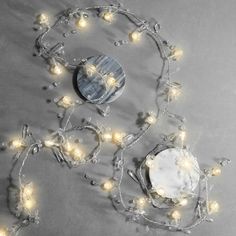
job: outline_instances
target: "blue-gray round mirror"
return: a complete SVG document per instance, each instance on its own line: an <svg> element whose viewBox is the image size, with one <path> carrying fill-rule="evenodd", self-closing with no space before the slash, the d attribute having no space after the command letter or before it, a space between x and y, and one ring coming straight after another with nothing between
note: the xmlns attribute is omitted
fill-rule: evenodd
<svg viewBox="0 0 236 236"><path fill-rule="evenodd" d="M114 59L105 55L101 55L97 56L89 57L86 62L79 66L77 71L76 80L76 85L79 91L84 98L89 102L96 104L101 104L113 102L115 100L122 94L125 84L125 74L120 64Z"/></svg>

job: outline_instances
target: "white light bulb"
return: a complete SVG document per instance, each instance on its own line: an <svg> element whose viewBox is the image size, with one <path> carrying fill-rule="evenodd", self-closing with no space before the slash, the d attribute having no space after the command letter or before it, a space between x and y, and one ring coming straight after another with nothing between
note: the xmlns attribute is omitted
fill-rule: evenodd
<svg viewBox="0 0 236 236"><path fill-rule="evenodd" d="M141 39L141 32L135 31L133 33L132 31L129 35L130 40L135 43L139 42Z"/></svg>

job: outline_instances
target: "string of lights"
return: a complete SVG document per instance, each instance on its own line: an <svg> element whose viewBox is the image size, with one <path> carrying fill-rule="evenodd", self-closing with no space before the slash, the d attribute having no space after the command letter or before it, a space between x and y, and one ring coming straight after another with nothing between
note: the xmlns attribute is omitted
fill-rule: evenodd
<svg viewBox="0 0 236 236"><path fill-rule="evenodd" d="M8 201L10 210L19 220L11 227L1 227L0 236L16 236L22 228L34 223L39 223L39 213L37 209L37 203L34 183L26 181L24 177L24 167L27 160L44 149L49 149L60 164L64 163L70 168L79 167L88 163L99 164L99 154L103 143L112 143L118 147L114 154L113 165L114 174L104 182L99 183L101 190L107 192L114 208L128 218L131 222L135 222L150 228L161 228L172 231L181 231L185 233L190 233L192 229L204 221L213 221L210 215L219 211L219 202L209 199L209 193L208 180L212 177L220 175L222 167L229 163L229 159L222 158L214 167L201 171L197 162L185 144L186 139L185 118L181 116L168 111L168 104L179 97L181 90L181 83L171 81L171 75L170 66L172 62L180 59L183 55L182 49L172 45L160 35L160 25L156 20L154 23L141 18L119 4L105 6L98 6L83 8L70 8L59 15L54 23L49 15L42 13L36 17L35 29L42 31L35 41L36 54L42 57L49 64L49 72L56 76L63 74L64 69L73 73L77 70L81 70L86 79L99 77L104 85L106 91L99 99L103 100L117 89L123 81L123 73L118 80L116 74L102 70L96 63L92 64L88 58L81 58L74 63L67 60L64 42L56 42L53 46L47 41L47 37L51 30L55 30L60 25L75 25L80 32L88 27L90 17L94 17L94 13L108 24L112 24L118 15L124 16L136 27L127 35L127 39L114 41L114 46L119 47L131 43L138 45L145 34L154 41L162 62L161 74L156 79L156 111L147 112L142 118L142 124L136 133L122 132L96 125L89 119L84 119L81 125L72 125L71 118L78 107L92 102L88 99L84 101L74 100L68 96L64 96L54 99L56 105L65 110L60 120L66 120L64 125L39 141L35 139L28 125L23 126L21 137L10 141L7 147L13 151L15 160L10 175L10 181ZM127 174L139 185L143 192L142 196L134 196L132 201L126 202L124 195L126 194L122 187L123 179L126 169L125 152L139 142L147 131L158 122L162 115L177 121L177 131L173 133L162 136L162 141L150 152L143 159L136 171L128 170ZM174 172L181 175L185 182L189 183L190 187L185 184L181 192L172 193L168 186L155 186L152 178L153 169L158 168L157 160L164 160L164 168L166 159L161 155L167 155L170 151L176 155L176 159L172 167ZM74 139L72 134L86 131L95 135L96 145L87 153L82 143ZM187 205L191 205L192 213L191 222L185 222L182 218L181 209ZM93 102L101 115L108 116L110 108L107 104L104 110L101 104ZM74 33L75 29L68 33L62 33L65 38ZM18 172L16 180L12 173ZM154 215L150 213L151 209L155 211ZM194 190L198 185L198 191ZM111 60L107 58L101 60ZM51 85L55 86L55 82Z"/></svg>

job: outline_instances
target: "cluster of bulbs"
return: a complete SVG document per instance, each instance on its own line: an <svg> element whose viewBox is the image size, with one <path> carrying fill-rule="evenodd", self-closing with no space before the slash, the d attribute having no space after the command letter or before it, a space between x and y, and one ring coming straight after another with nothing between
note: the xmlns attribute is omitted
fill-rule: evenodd
<svg viewBox="0 0 236 236"><path fill-rule="evenodd" d="M100 73L97 69L95 65L91 64L87 64L85 65L84 66L84 70L87 76L90 77L97 75L98 75L104 80L106 87L111 88L113 88L118 86L118 84L113 74L113 73L108 74L104 75Z"/></svg>
<svg viewBox="0 0 236 236"><path fill-rule="evenodd" d="M78 28L78 29L82 30L88 27L89 23L87 18L89 17L83 12L81 12L79 18L75 23ZM168 56L168 58L174 60L178 60L182 58L184 53L182 49L176 47L172 47L170 52ZM139 29L133 31L128 34L130 41L134 43L137 43L141 41L143 32ZM115 13L110 10L105 10L100 13L100 17L111 24L114 21L115 17ZM59 63L53 63L50 68L50 72L54 75L61 75L63 72L63 66ZM38 16L36 20L39 25L48 25L49 23L49 16L44 13L43 13ZM116 85L116 82L113 77L109 75L106 80L109 87L112 86L112 87ZM92 73L96 73L96 69L94 65L89 65L85 68L92 77ZM175 97L179 95L179 93L178 89L174 88L170 91L169 95L172 97Z"/></svg>
<svg viewBox="0 0 236 236"><path fill-rule="evenodd" d="M52 138L46 138L43 142L43 146L47 148L52 148L57 147L63 151L66 155L71 157L75 161L80 163L84 162L87 156L85 149L81 144L71 142L66 139L64 143L59 143ZM22 210L30 215L37 205L35 194L35 188L32 183L20 185L20 197L19 206ZM124 132L110 129L106 129L101 132L98 132L102 142L115 144L119 148L124 151L125 139L128 134ZM108 74L104 75L99 72L94 64L84 63L83 68L88 78L97 74L103 79L106 87L111 88L118 86L117 82L113 74ZM187 196L183 196L177 200L174 210L173 208L167 215L174 223L172 226L180 222L182 217L179 207L183 207L189 204ZM133 200L133 204L138 213L145 216L145 211L152 202L150 196L146 196L135 197ZM105 181L100 185L101 189L109 194L117 190L120 192L119 186L122 179L111 178ZM178 98L181 92L181 85L175 82L172 83L168 82L166 92L168 102ZM103 9L99 15L105 22L112 23L114 20L117 9L99 7L99 11ZM85 12L80 10L76 19L75 24L81 31L89 26L88 16ZM183 50L176 47L168 47L168 54L165 59L169 62L170 59L175 61L180 59L183 55ZM53 60L53 63L50 63L49 71L54 75L58 76L62 74L66 66L59 61ZM28 147L24 139L16 138L9 143L9 147L13 150L20 152ZM64 96L57 100L56 102L58 106L67 109L75 106L77 102L73 100L70 96ZM136 29L128 34L129 41L133 43L139 43L142 39L144 30L140 26ZM179 168L189 172L194 168L194 164L187 157L183 157L178 164ZM36 17L36 23L43 27L50 27L50 18L47 14L43 13ZM157 123L158 117L155 112L149 112L143 121L148 127ZM210 215L219 211L220 207L218 201L207 201L206 209ZM217 165L205 171L205 173L208 177L215 176L219 176L221 173L221 166ZM182 148L187 135L185 129L181 127L176 135L175 133L174 138L181 140ZM150 154L145 158L145 168L149 169L154 168L156 164L153 160L155 156ZM152 190L158 197L165 198L166 195L165 186L160 186ZM2 227L0 230L0 236L10 236L10 231L6 228ZM126 10L124 14L129 14ZM92 10L97 9L98 8L92 8ZM154 31L148 31L152 33ZM142 134L142 129L140 133ZM121 191L120 196L122 195Z"/></svg>

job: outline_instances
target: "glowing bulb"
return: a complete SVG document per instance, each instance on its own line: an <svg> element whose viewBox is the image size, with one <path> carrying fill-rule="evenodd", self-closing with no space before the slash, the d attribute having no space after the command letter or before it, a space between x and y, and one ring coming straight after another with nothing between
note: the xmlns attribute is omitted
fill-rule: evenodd
<svg viewBox="0 0 236 236"><path fill-rule="evenodd" d="M30 199L25 199L23 203L24 208L28 210L33 210L31 209L35 208L36 203L33 199L29 198Z"/></svg>
<svg viewBox="0 0 236 236"><path fill-rule="evenodd" d="M218 166L216 166L212 168L211 171L212 176L217 176L221 175L221 168Z"/></svg>
<svg viewBox="0 0 236 236"><path fill-rule="evenodd" d="M156 118L155 114L151 113L149 115L145 120L145 122L151 125L155 124L157 122L157 118Z"/></svg>
<svg viewBox="0 0 236 236"><path fill-rule="evenodd" d="M34 188L32 184L27 184L27 185L23 187L23 198L27 198L26 199L32 196L33 192L34 192Z"/></svg>
<svg viewBox="0 0 236 236"><path fill-rule="evenodd" d="M182 158L183 159L179 162L179 166L185 170L188 171L192 170L193 164L191 160L189 158L186 157Z"/></svg>
<svg viewBox="0 0 236 236"><path fill-rule="evenodd" d="M112 22L114 18L114 14L111 12L106 12L104 13L103 14L103 19L108 22L111 23Z"/></svg>
<svg viewBox="0 0 236 236"><path fill-rule="evenodd" d="M209 213L212 214L213 213L217 213L219 211L220 207L217 201L210 201L208 204Z"/></svg>
<svg viewBox="0 0 236 236"><path fill-rule="evenodd" d="M0 236L8 236L9 235L6 229L2 228L0 228Z"/></svg>
<svg viewBox="0 0 236 236"><path fill-rule="evenodd" d="M54 141L49 139L44 141L44 145L47 147L51 147L55 145Z"/></svg>
<svg viewBox="0 0 236 236"><path fill-rule="evenodd" d="M10 143L10 147L13 149L19 149L23 147L24 145L23 141L20 139L16 139L14 140Z"/></svg>
<svg viewBox="0 0 236 236"><path fill-rule="evenodd" d="M181 206L185 206L189 203L188 202L187 198L183 198L179 200L179 205Z"/></svg>
<svg viewBox="0 0 236 236"><path fill-rule="evenodd" d="M145 161L145 165L149 168L153 168L154 167L154 163L153 160L148 159Z"/></svg>
<svg viewBox="0 0 236 236"><path fill-rule="evenodd" d="M180 138L182 142L186 139L186 131L182 130L179 132L179 138Z"/></svg>
<svg viewBox="0 0 236 236"><path fill-rule="evenodd" d="M63 145L63 149L68 153L71 153L74 149L74 147L71 143L67 142L65 143L67 144Z"/></svg>
<svg viewBox="0 0 236 236"><path fill-rule="evenodd" d="M48 16L45 14L43 13L37 16L37 20L38 24L48 24L49 20Z"/></svg>
<svg viewBox="0 0 236 236"><path fill-rule="evenodd" d="M58 105L63 107L66 108L67 108L73 105L73 101L72 101L71 97L67 96L64 96L63 98L58 101Z"/></svg>
<svg viewBox="0 0 236 236"><path fill-rule="evenodd" d="M96 66L92 64L87 64L83 67L85 68L85 73L86 71L87 76L91 77L92 76L96 73Z"/></svg>
<svg viewBox="0 0 236 236"><path fill-rule="evenodd" d="M76 23L77 27L82 28L86 28L88 24L86 18L85 20L84 16L81 16L77 21Z"/></svg>
<svg viewBox="0 0 236 236"><path fill-rule="evenodd" d="M175 99L179 96L181 92L180 93L180 89L172 87L170 88L169 89L168 94L171 99Z"/></svg>
<svg viewBox="0 0 236 236"><path fill-rule="evenodd" d="M112 134L112 141L117 144L118 144L118 145L123 143L123 138L127 135L124 133L120 132L116 132Z"/></svg>
<svg viewBox="0 0 236 236"><path fill-rule="evenodd" d="M156 189L156 192L159 196L164 197L165 195L165 190L162 188L160 187Z"/></svg>
<svg viewBox="0 0 236 236"><path fill-rule="evenodd" d="M136 202L135 200L137 208L142 209L146 206L147 202L147 199L145 197L141 197L137 199L136 198Z"/></svg>
<svg viewBox="0 0 236 236"><path fill-rule="evenodd" d="M132 31L129 35L130 40L135 43L140 41L141 39L141 32L135 31L133 33Z"/></svg>
<svg viewBox="0 0 236 236"><path fill-rule="evenodd" d="M113 138L112 133L106 132L107 133L103 133L102 136L102 140L105 142L111 142L112 140L112 136Z"/></svg>
<svg viewBox="0 0 236 236"><path fill-rule="evenodd" d="M183 55L183 50L178 48L174 48L171 52L169 57L173 59L174 60L179 60Z"/></svg>
<svg viewBox="0 0 236 236"><path fill-rule="evenodd" d="M181 215L179 211L175 210L170 214L170 216L173 220L178 221L181 219Z"/></svg>
<svg viewBox="0 0 236 236"><path fill-rule="evenodd" d="M85 154L85 153L82 149L77 147L77 148L74 149L72 155L73 159L76 161L80 161L84 159L86 155Z"/></svg>
<svg viewBox="0 0 236 236"><path fill-rule="evenodd" d="M51 74L55 75L59 75L62 74L63 70L61 65L57 64L53 64L52 66L51 64L50 70Z"/></svg>
<svg viewBox="0 0 236 236"><path fill-rule="evenodd" d="M112 88L116 86L117 84L116 79L112 76L114 75L109 75L106 79L106 85L110 88Z"/></svg>
<svg viewBox="0 0 236 236"><path fill-rule="evenodd" d="M108 180L102 184L102 186L103 190L107 191L111 191L114 187L114 182L110 180Z"/></svg>

